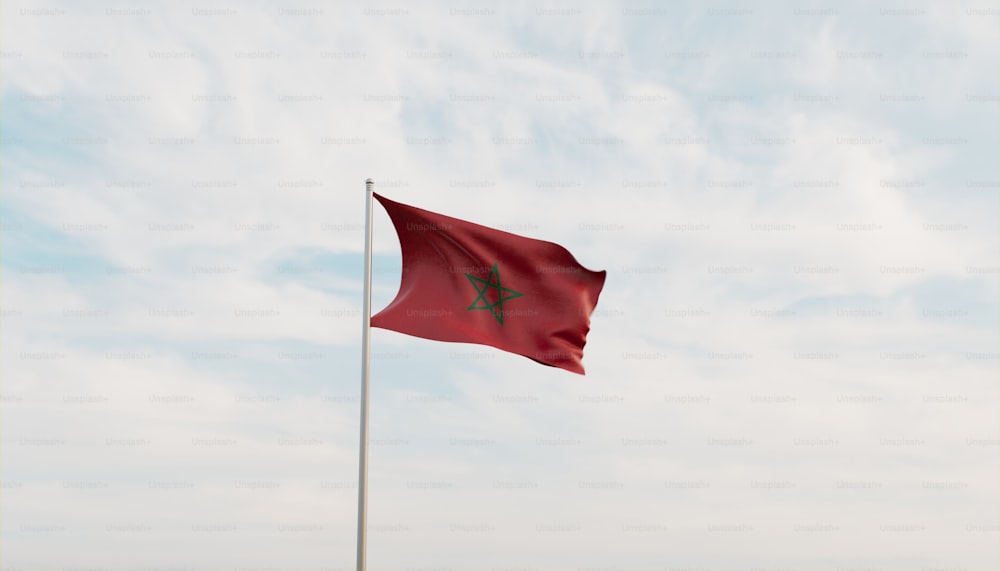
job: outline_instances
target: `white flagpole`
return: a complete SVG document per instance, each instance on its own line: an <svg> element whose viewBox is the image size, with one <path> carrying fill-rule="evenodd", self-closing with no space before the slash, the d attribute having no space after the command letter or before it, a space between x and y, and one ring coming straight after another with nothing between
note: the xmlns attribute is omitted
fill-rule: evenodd
<svg viewBox="0 0 1000 571"><path fill-rule="evenodd" d="M366 571L367 487L368 418L369 375L370 363L371 272L372 258L372 210L374 181L370 178L365 181L366 188L365 201L366 205L363 308L361 388L360 401L361 410L360 417L360 442L358 492L357 562L357 571Z"/></svg>

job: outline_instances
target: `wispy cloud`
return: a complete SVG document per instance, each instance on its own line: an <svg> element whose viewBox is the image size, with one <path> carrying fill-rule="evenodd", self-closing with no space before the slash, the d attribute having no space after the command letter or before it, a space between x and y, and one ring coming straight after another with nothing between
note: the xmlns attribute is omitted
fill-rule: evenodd
<svg viewBox="0 0 1000 571"><path fill-rule="evenodd" d="M865 568L995 568L997 470L997 76L997 11L980 5L703 6L373 5L266 6L260 3L100 5L7 3L0 28L0 270L3 568L351 569L354 555L363 192L365 177L395 200L566 245L584 265L610 274L590 330L583 379L486 347L431 342L378 330L373 333L372 423L369 560L373 568ZM398 246L387 216L375 211L374 305L391 300L400 272Z"/></svg>

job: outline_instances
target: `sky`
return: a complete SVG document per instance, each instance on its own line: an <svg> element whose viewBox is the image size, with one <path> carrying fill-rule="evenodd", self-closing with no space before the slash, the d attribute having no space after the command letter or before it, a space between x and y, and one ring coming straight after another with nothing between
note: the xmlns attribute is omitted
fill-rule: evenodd
<svg viewBox="0 0 1000 571"><path fill-rule="evenodd" d="M0 5L0 561L3 570L347 570L355 564L365 180L393 200L562 245L608 278L590 325L582 377L485 346L434 342L377 329L372 332L367 565L376 570L983 570L1000 566L1000 337L999 8L990 2L613 3L130 1L10 0ZM394 297L401 273L398 241L386 214L374 207L373 306L376 312Z"/></svg>

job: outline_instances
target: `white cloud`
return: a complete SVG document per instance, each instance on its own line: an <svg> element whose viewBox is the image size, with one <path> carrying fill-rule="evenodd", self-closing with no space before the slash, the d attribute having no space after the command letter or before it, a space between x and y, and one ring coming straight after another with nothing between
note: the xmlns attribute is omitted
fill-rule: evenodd
<svg viewBox="0 0 1000 571"><path fill-rule="evenodd" d="M379 192L414 205L566 245L585 266L610 272L590 333L583 379L487 348L374 332L369 560L372 568L567 567L987 567L995 563L996 520L980 509L996 500L996 132L996 81L975 71L996 66L996 17L969 7L914 6L918 14L881 14L877 5L837 6L832 13L796 14L793 8L669 7L666 14L639 16L620 7L454 6L267 7L254 5L43 6L3 5L3 225L3 568L62 566L348 568L353 564L363 179L374 176ZM388 218L376 207L375 309L390 299L398 279L398 248Z"/></svg>

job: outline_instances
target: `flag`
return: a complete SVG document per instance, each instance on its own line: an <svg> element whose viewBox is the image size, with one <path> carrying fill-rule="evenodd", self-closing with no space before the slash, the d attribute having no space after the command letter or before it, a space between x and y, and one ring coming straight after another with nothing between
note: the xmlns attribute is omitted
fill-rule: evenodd
<svg viewBox="0 0 1000 571"><path fill-rule="evenodd" d="M524 356L543 364L584 374L582 360L590 319L605 281L606 271L592 271L580 265L568 250L557 244L521 236L395 202L375 193L375 197L387 211L397 232L402 252L402 272L400 288L394 300L371 319L371 326L432 340L481 344Z"/></svg>

